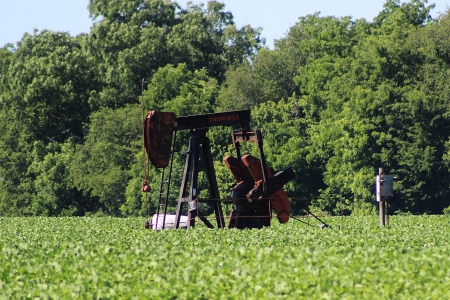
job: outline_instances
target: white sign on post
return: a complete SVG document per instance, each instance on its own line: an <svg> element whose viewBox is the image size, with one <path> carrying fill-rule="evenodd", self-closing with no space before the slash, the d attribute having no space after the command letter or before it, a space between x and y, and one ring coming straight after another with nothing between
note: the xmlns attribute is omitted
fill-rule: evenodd
<svg viewBox="0 0 450 300"><path fill-rule="evenodd" d="M380 175L376 175L376 189L375 187L376 193L376 201L379 202L381 201L381 188Z"/></svg>

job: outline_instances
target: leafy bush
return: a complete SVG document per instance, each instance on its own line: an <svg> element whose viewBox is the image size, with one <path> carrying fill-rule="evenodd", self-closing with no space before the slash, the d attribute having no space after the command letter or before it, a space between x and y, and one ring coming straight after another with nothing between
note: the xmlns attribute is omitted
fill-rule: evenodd
<svg viewBox="0 0 450 300"><path fill-rule="evenodd" d="M443 214L448 215L450 214L450 206L449 206L445 208L444 207Z"/></svg>

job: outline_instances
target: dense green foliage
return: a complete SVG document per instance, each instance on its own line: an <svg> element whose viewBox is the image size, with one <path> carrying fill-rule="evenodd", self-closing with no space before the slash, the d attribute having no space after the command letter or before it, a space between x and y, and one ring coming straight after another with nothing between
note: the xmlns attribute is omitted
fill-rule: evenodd
<svg viewBox="0 0 450 300"><path fill-rule="evenodd" d="M450 251L448 233L449 216L393 216L390 227L380 228L376 217L332 217L327 219L335 228L321 229L293 221L259 230L213 230L202 227L186 230L147 231L142 225L143 218L41 218L0 218L0 299L52 299L57 298L84 299L88 298L159 299L388 299L447 299L450 295Z"/></svg>
<svg viewBox="0 0 450 300"><path fill-rule="evenodd" d="M450 76L450 15L446 13L435 19L429 16L433 7L425 0L412 0L403 4L396 0L387 0L382 11L372 21L316 14L304 16L279 39L272 50L265 47L260 28L236 27L232 15L222 3L212 1L205 5L188 4L185 8L170 0L121 0L115 1L91 0L88 8L93 20L91 32L74 37L64 32L38 31L26 35L15 45L9 44L0 50L0 214L7 216L39 215L44 216L75 216L96 213L117 216L138 216L154 209L160 170L150 169L152 191L148 203L140 191L143 175L141 120L145 110L174 111L178 116L247 108L251 109L253 127L262 129L267 160L276 171L291 165L298 176L285 187L292 196L312 198L314 206L332 214L340 211L336 199L343 199L345 213L362 214L374 213L373 179L380 166L400 179L396 182L397 198L391 207L393 212L442 213L450 204L450 88L448 84ZM231 154L229 128L214 128L209 131L221 196L228 199L232 178L222 162L223 156ZM174 162L172 199L176 199L184 160L178 156ZM177 142L177 149L185 150L188 136L182 133ZM204 178L200 175L200 195L207 194Z"/></svg>

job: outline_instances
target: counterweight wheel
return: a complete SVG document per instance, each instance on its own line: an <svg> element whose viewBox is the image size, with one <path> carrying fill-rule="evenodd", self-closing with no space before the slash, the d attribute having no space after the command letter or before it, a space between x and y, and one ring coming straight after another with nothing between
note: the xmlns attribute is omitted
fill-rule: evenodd
<svg viewBox="0 0 450 300"><path fill-rule="evenodd" d="M282 188L284 184L293 179L295 175L290 167L273 175L273 170L268 168L267 171L268 177L265 183L264 178L261 160L248 154L239 159L229 156L225 157L224 161L226 165L230 170L238 183L232 188L231 197L235 206L230 216L228 228L260 228L271 225L272 210L274 210L280 223L285 223L289 220L290 212L289 198L286 192Z"/></svg>

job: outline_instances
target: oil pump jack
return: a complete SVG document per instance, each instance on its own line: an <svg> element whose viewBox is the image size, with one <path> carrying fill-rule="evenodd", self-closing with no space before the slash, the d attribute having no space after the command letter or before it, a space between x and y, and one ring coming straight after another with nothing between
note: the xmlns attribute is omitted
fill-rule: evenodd
<svg viewBox="0 0 450 300"><path fill-rule="evenodd" d="M260 228L271 225L272 211L275 212L280 223L287 223L290 217L290 209L289 196L283 189L284 185L295 178L295 174L291 167L287 167L277 172L268 166L264 155L262 135L260 129L250 130L250 110L238 110L233 111L176 117L174 113L170 112L149 111L145 118L143 126L144 146L149 160L156 168L163 168L162 173L158 211L157 215L159 220L160 208L164 210L163 215L162 230L166 223L166 218L173 159L174 153L181 152L174 149L177 131L186 130L190 134L188 150L181 153L186 155L184 171L179 192L178 203L175 215L174 227L179 229L183 208L187 204L187 228L195 226L196 218L200 219L210 228L216 228L198 209L198 203L206 203L213 206L217 228ZM211 152L210 141L206 134L209 129L215 126L223 126L236 127L231 132L232 141L237 157L227 156L223 160L236 180L236 184L231 190L231 200L234 205L226 226L222 209L218 186ZM203 152L203 166L209 185L210 198L206 199L199 199L198 182L201 156L199 151ZM255 142L258 149L259 158L249 154L241 155L240 143L249 141ZM144 181L141 191L146 192L150 190L148 182ZM169 166L168 178L166 181L164 171ZM166 185L165 200L163 189Z"/></svg>

